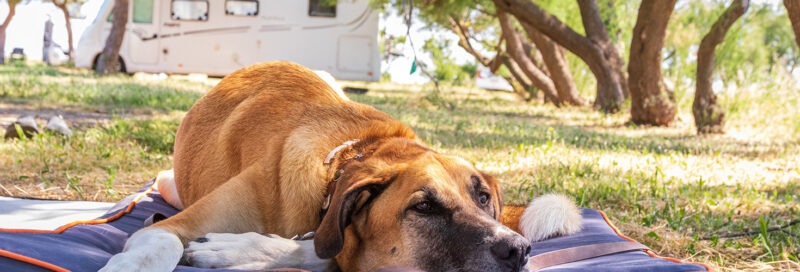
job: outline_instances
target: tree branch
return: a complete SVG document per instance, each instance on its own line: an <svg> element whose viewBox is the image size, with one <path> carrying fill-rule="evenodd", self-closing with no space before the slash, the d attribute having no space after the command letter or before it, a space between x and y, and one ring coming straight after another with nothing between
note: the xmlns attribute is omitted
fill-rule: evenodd
<svg viewBox="0 0 800 272"><path fill-rule="evenodd" d="M595 43L600 44L611 43L606 29L599 12L596 0L577 0L582 21L587 37Z"/></svg>
<svg viewBox="0 0 800 272"><path fill-rule="evenodd" d="M567 25L551 14L542 9L530 0L493 0L499 10L501 8L512 14L522 22L530 24L552 39L552 40L568 49L583 59L590 59L594 57L590 52L594 50L592 43L585 37L579 34Z"/></svg>
<svg viewBox="0 0 800 272"><path fill-rule="evenodd" d="M540 70L523 50L521 40L518 32L514 29L512 19L503 9L498 9L497 12L503 35L506 40L506 48L511 56L519 65L521 69L537 88L543 91L545 97L551 101L555 106L560 106L562 101L558 97L555 88L551 79Z"/></svg>
<svg viewBox="0 0 800 272"><path fill-rule="evenodd" d="M486 57L481 53L475 49L472 45L470 41L471 36L468 31L465 30L463 26L458 19L451 15L447 18L451 25L451 30L455 31L459 39L459 46L472 55L483 65L489 68L492 73L496 72L499 68L502 63L498 59L500 50L493 60Z"/></svg>

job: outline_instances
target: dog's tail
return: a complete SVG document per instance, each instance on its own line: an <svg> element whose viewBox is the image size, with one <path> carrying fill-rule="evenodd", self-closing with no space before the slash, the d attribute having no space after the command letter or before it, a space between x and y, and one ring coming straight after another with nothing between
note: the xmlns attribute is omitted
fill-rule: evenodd
<svg viewBox="0 0 800 272"><path fill-rule="evenodd" d="M179 197L174 177L174 173L172 169L169 170L159 172L158 176L156 180L157 184L157 188L160 193L167 203L179 210L185 209Z"/></svg>
<svg viewBox="0 0 800 272"><path fill-rule="evenodd" d="M515 231L521 234L532 242L540 241L551 237L571 234L580 231L581 227L581 213L572 200L563 195L557 194L548 194L535 198L528 206L504 205L500 222Z"/></svg>

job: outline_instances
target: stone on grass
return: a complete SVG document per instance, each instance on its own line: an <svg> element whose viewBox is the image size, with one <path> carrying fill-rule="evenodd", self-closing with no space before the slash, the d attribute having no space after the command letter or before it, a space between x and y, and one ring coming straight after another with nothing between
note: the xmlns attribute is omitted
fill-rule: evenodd
<svg viewBox="0 0 800 272"><path fill-rule="evenodd" d="M19 135L16 129L15 124L19 125L22 130L24 136L29 138L36 134L41 132L41 131L33 115L26 115L18 118L15 122L11 124L6 128L5 137L6 139L15 138L19 138Z"/></svg>
<svg viewBox="0 0 800 272"><path fill-rule="evenodd" d="M50 131L66 136L70 136L72 135L72 131L67 124L60 116L56 115L55 115L50 118L46 127L45 126L45 130Z"/></svg>

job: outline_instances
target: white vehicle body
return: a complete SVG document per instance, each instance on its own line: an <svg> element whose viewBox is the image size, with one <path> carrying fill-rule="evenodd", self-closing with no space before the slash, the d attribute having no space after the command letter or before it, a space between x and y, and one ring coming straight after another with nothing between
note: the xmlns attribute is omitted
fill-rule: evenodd
<svg viewBox="0 0 800 272"><path fill-rule="evenodd" d="M478 74L476 78L476 87L484 89L493 90L513 91L513 88L503 77L492 74L488 68L484 67L478 67Z"/></svg>
<svg viewBox="0 0 800 272"><path fill-rule="evenodd" d="M130 0L129 17L120 53L125 72L176 73L202 73L220 77L248 65L265 61L282 60L292 61L316 70L325 70L338 79L369 81L380 80L380 61L378 43L378 14L371 9L367 0L339 1L335 7L323 7L320 12L318 0ZM106 0L94 21L82 35L76 50L76 67L94 68L112 25L110 16L113 8L113 0Z"/></svg>

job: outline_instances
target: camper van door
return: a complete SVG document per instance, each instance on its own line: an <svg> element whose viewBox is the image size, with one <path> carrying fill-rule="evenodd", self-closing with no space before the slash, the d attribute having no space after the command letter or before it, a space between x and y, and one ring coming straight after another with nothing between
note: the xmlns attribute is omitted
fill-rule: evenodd
<svg viewBox="0 0 800 272"><path fill-rule="evenodd" d="M131 3L131 23L126 40L128 44L129 53L130 57L127 61L137 66L142 66L137 70L152 71L156 67L147 67L157 65L159 61L160 34L159 7L154 0L132 0Z"/></svg>

